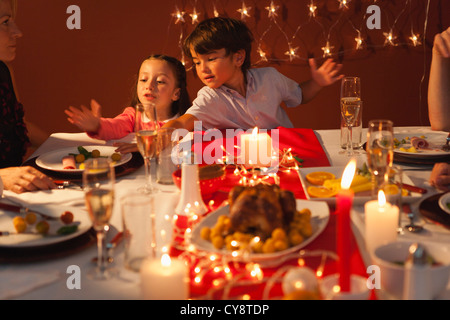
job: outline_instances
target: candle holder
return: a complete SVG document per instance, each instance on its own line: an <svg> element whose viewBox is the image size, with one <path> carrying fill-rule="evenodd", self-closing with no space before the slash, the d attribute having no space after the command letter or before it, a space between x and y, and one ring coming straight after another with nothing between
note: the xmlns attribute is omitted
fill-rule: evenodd
<svg viewBox="0 0 450 320"><path fill-rule="evenodd" d="M340 291L339 282L339 274L334 274L323 278L320 285L324 300L368 300L370 296L370 290L367 285L367 279L361 276L352 274L350 277L350 291L346 292Z"/></svg>
<svg viewBox="0 0 450 320"><path fill-rule="evenodd" d="M175 210L176 214L181 215L186 215L191 213L199 215L205 214L208 210L206 206L203 201L200 188L198 165L190 163L190 157L182 163L182 174L181 195L180 200Z"/></svg>

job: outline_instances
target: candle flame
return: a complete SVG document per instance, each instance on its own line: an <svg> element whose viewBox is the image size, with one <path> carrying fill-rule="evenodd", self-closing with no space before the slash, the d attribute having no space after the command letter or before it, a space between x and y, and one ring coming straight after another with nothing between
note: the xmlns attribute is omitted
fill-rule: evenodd
<svg viewBox="0 0 450 320"><path fill-rule="evenodd" d="M171 263L171 259L169 255L167 254L163 254L161 258L161 265L164 267L170 267Z"/></svg>
<svg viewBox="0 0 450 320"><path fill-rule="evenodd" d="M349 189L353 180L356 170L356 161L355 159L351 159L345 168L343 174L341 182L341 188L344 189Z"/></svg>
<svg viewBox="0 0 450 320"><path fill-rule="evenodd" d="M378 203L380 207L384 207L386 204L386 197L383 190L379 190L378 195Z"/></svg>
<svg viewBox="0 0 450 320"><path fill-rule="evenodd" d="M252 136L255 137L257 136L258 132L258 127L255 127L252 132Z"/></svg>

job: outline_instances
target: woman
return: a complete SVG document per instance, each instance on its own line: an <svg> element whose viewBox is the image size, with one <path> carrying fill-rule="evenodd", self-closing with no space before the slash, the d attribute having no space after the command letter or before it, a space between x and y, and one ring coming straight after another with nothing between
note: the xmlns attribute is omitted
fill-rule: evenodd
<svg viewBox="0 0 450 320"><path fill-rule="evenodd" d="M450 131L450 26L444 31L436 35L434 39L432 61L430 73L428 97L429 117L430 123L433 130ZM450 191L450 163L438 163L433 168L429 181L431 185L444 192Z"/></svg>
<svg viewBox="0 0 450 320"><path fill-rule="evenodd" d="M5 189L18 193L42 189L49 189L55 187L54 183L48 177L32 167L20 167L30 142L27 127L24 120L24 113L22 105L17 101L10 72L7 63L13 61L16 55L16 47L17 39L23 35L14 22L16 4L16 0L0 0L0 178Z"/></svg>

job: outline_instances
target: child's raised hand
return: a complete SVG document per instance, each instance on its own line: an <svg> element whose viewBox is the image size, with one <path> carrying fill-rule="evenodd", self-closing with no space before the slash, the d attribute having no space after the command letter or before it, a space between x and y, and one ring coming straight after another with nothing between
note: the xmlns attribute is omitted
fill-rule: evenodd
<svg viewBox="0 0 450 320"><path fill-rule="evenodd" d="M80 109L70 106L68 110L65 110L65 113L69 116L68 119L69 122L75 125L81 130L87 132L97 132L99 128L101 115L101 107L95 100L91 100L91 111L86 107L82 105Z"/></svg>
<svg viewBox="0 0 450 320"><path fill-rule="evenodd" d="M318 68L317 68L315 60L312 58L309 59L309 64L311 68L311 72L312 78L319 86L324 87L330 85L344 77L344 75L339 75L339 72L342 68L342 64L335 63L332 59L328 59Z"/></svg>

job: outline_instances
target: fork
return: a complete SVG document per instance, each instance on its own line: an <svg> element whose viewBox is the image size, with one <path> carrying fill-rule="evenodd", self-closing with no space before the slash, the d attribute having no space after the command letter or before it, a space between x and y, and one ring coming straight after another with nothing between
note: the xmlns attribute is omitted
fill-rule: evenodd
<svg viewBox="0 0 450 320"><path fill-rule="evenodd" d="M449 133L446 139L446 143L447 144L443 145L442 150L446 151L450 151L450 144L449 146L450 140L450 133Z"/></svg>

